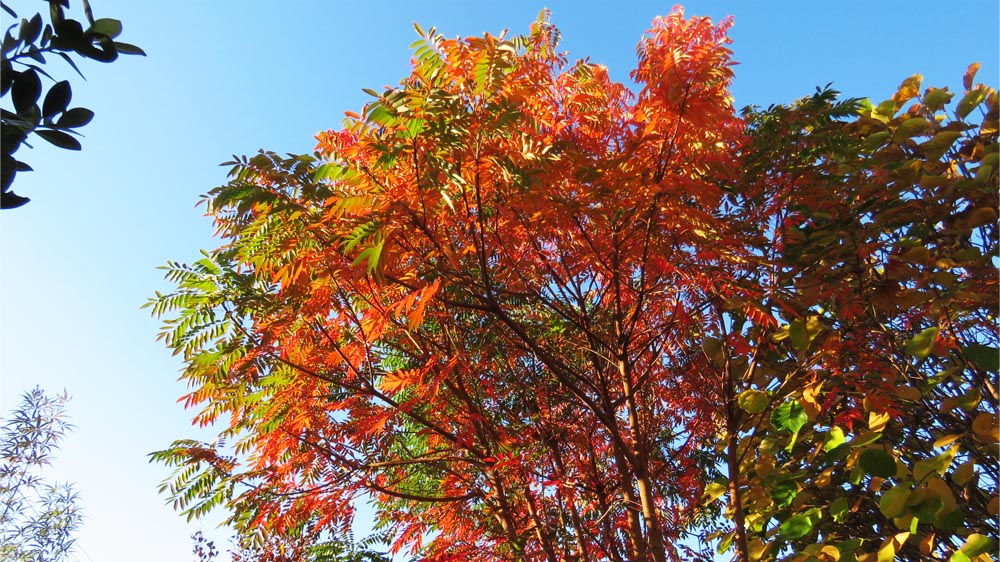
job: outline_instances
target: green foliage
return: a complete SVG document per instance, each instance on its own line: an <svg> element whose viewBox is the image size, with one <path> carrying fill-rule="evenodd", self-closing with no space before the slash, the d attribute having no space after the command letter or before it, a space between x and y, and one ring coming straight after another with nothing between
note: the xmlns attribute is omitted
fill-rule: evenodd
<svg viewBox="0 0 1000 562"><path fill-rule="evenodd" d="M32 170L31 166L13 156L23 144L30 148L29 137L33 134L55 146L69 150L81 150L77 129L89 123L94 115L91 110L81 107L71 107L72 89L68 80L57 81L41 66L47 64L46 57L58 56L83 78L72 55L107 63L116 60L119 55L146 55L139 47L116 40L122 31L122 22L108 18L94 19L88 0L82 0L87 25L66 16L70 0L49 0L49 21L45 21L39 12L7 29L2 42L0 65L0 88L5 99L10 95L11 109L3 108L0 122L2 194L0 198L0 209L14 208L26 204L30 199L16 194L10 189L17 173ZM18 19L18 14L4 2L0 6L11 18ZM42 76L53 82L43 97Z"/></svg>
<svg viewBox="0 0 1000 562"><path fill-rule="evenodd" d="M948 89L928 88L921 94L921 77L907 78L892 98L876 105L866 100L837 101L836 93L825 89L790 106L777 106L745 114L752 140L745 153L739 217L733 222L766 220L747 230L748 241L763 232L755 252L766 266L757 278L769 300L757 303L788 323L780 328L748 316L734 304L728 310L753 353L727 350L721 362L749 364L733 386L739 407L736 463L728 467L740 480L741 519L749 547L744 560L984 560L997 539L998 439L996 258L998 254L997 213L997 94L991 87L973 84L975 64L966 75L966 92L955 107ZM768 389L773 406L764 406L760 389Z"/></svg>
<svg viewBox="0 0 1000 562"><path fill-rule="evenodd" d="M68 559L75 540L74 535L83 519L77 495L70 484L50 484L43 479L40 471L50 463L70 426L65 419L66 394L52 398L36 387L23 395L21 404L5 421L0 434L0 560L7 562L59 562Z"/></svg>

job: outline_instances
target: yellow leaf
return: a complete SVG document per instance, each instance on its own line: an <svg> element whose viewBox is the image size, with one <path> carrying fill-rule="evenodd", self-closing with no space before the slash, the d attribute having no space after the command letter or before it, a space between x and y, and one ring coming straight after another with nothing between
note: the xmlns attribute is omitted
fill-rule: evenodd
<svg viewBox="0 0 1000 562"><path fill-rule="evenodd" d="M873 411L869 413L869 430L876 432L881 432L890 419L889 413L878 413Z"/></svg>
<svg viewBox="0 0 1000 562"><path fill-rule="evenodd" d="M706 486L703 496L703 504L708 505L720 497L727 492L727 487L724 485L716 482L712 482Z"/></svg>
<svg viewBox="0 0 1000 562"><path fill-rule="evenodd" d="M839 562L841 554L838 548L832 545L824 545L815 556L823 562Z"/></svg>
<svg viewBox="0 0 1000 562"><path fill-rule="evenodd" d="M948 513L955 510L957 507L956 499L951 489L943 479L936 475L929 477L926 483L926 487L930 493L938 497L942 502L940 513Z"/></svg>
<svg viewBox="0 0 1000 562"><path fill-rule="evenodd" d="M911 99L919 95L919 92L923 77L919 74L915 74L902 82L899 87L893 98L897 105L901 106Z"/></svg>
<svg viewBox="0 0 1000 562"><path fill-rule="evenodd" d="M832 467L826 469L819 474L816 478L815 483L817 487L821 489L824 488L830 484L831 480L832 473L834 469Z"/></svg>
<svg viewBox="0 0 1000 562"><path fill-rule="evenodd" d="M973 476L975 467L975 462L970 459L959 466L952 475L952 479L958 486L965 486Z"/></svg>
<svg viewBox="0 0 1000 562"><path fill-rule="evenodd" d="M995 442L1000 441L1000 428L994 415L987 413L981 413L973 420L972 427L974 435L978 440L984 442Z"/></svg>
<svg viewBox="0 0 1000 562"><path fill-rule="evenodd" d="M763 557L767 547L760 538L755 538L748 542L748 552L750 560L754 561L759 560Z"/></svg>
<svg viewBox="0 0 1000 562"><path fill-rule="evenodd" d="M878 552L877 557L878 562L892 562L895 558L896 554L909 537L911 533L907 532L903 532L886 539L882 544Z"/></svg>
<svg viewBox="0 0 1000 562"><path fill-rule="evenodd" d="M931 533L919 541L919 551L924 555L929 557L933 554L935 534Z"/></svg>
<svg viewBox="0 0 1000 562"><path fill-rule="evenodd" d="M936 440L933 444L933 448L942 448L947 446L951 444L963 436L960 434L953 434L944 436Z"/></svg>

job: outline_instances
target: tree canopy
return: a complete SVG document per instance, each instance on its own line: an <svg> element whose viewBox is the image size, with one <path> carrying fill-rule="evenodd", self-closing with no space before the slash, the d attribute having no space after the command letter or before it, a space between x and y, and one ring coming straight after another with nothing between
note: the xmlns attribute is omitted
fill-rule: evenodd
<svg viewBox="0 0 1000 562"><path fill-rule="evenodd" d="M391 549L429 560L672 560L731 550L742 560L880 560L929 556L981 559L996 545L997 283L997 95L967 72L961 97L907 78L894 98L877 105L822 89L794 104L736 111L728 89L733 76L727 21L685 16L679 8L655 22L639 43L632 87L613 82L600 64L569 61L558 49L559 33L544 12L525 35L449 39L419 27L410 75L346 118L343 129L319 133L316 155L261 154L233 159L230 180L203 199L223 244L193 264L167 263L167 276L178 288L147 303L155 315L167 316L161 338L183 358L196 423L220 427L217 442L179 441L152 457L178 469L163 488L190 517L223 505L238 531L322 539L348 534L356 500L370 496Z"/></svg>

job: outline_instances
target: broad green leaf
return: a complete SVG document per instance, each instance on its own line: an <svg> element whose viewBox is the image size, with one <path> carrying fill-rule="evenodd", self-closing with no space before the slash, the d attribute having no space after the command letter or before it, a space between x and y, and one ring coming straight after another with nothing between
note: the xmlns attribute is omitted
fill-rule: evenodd
<svg viewBox="0 0 1000 562"><path fill-rule="evenodd" d="M921 360L926 359L931 353L939 328L935 326L925 329L911 339L906 345L906 351Z"/></svg>
<svg viewBox="0 0 1000 562"><path fill-rule="evenodd" d="M993 549L993 540L985 535L976 533L969 535L962 547L960 549L961 552L970 558L989 552Z"/></svg>
<svg viewBox="0 0 1000 562"><path fill-rule="evenodd" d="M918 146L928 160L938 160L951 148L955 141L961 137L961 133L956 131L941 131L927 141Z"/></svg>
<svg viewBox="0 0 1000 562"><path fill-rule="evenodd" d="M824 451L828 452L845 443L845 438L843 430L838 426L832 426L827 433L824 443Z"/></svg>
<svg viewBox="0 0 1000 562"><path fill-rule="evenodd" d="M781 404L772 412L771 419L771 423L775 428L792 433L796 433L808 422L808 418L801 404L796 400L790 400Z"/></svg>
<svg viewBox="0 0 1000 562"><path fill-rule="evenodd" d="M932 124L927 120L921 117L907 119L900 124L893 135L894 142L899 143L907 139L917 136L925 134L933 128Z"/></svg>
<svg viewBox="0 0 1000 562"><path fill-rule="evenodd" d="M859 465L868 475L884 478L889 478L895 475L896 471L896 465L894 457L883 449L874 448L863 451L859 458Z"/></svg>
<svg viewBox="0 0 1000 562"><path fill-rule="evenodd" d="M796 540L801 538L808 534L813 529L813 524L809 516L800 514L791 516L780 525L778 529L778 534L788 540Z"/></svg>
<svg viewBox="0 0 1000 562"><path fill-rule="evenodd" d="M785 481L777 483L773 486L770 495L771 498L779 508L790 505L798 493L798 486L792 481Z"/></svg>
<svg viewBox="0 0 1000 562"><path fill-rule="evenodd" d="M818 316L813 315L803 319L797 319L792 322L789 327L789 334L792 345L797 351L804 351L808 348L810 344L822 330L822 325L819 320Z"/></svg>
<svg viewBox="0 0 1000 562"><path fill-rule="evenodd" d="M973 109L985 100L988 94L987 88L980 86L968 92L959 102L956 109L956 115L961 119L965 119L971 113Z"/></svg>
<svg viewBox="0 0 1000 562"><path fill-rule="evenodd" d="M974 343L962 348L963 355L981 369L991 373L996 374L1000 368L1000 352L997 348L977 343Z"/></svg>
<svg viewBox="0 0 1000 562"><path fill-rule="evenodd" d="M119 36L123 29L122 24L119 20L108 18L102 18L96 20L90 28L90 32L104 35L113 39Z"/></svg>
<svg viewBox="0 0 1000 562"><path fill-rule="evenodd" d="M752 414L762 413L766 409L770 402L770 398L766 393L756 390L746 390L737 397L737 401L740 408Z"/></svg>
<svg viewBox="0 0 1000 562"><path fill-rule="evenodd" d="M901 516L906 510L906 504L911 492L909 485L905 484L899 484L886 491L879 500L879 510L886 518L893 518Z"/></svg>
<svg viewBox="0 0 1000 562"><path fill-rule="evenodd" d="M835 522L840 523L844 521L849 511L850 506L848 501L845 497L840 496L831 503L829 510L831 516Z"/></svg>
<svg viewBox="0 0 1000 562"><path fill-rule="evenodd" d="M943 88L929 88L924 95L924 106L932 112L938 111L951 101L954 96L954 93L949 92L947 87Z"/></svg>
<svg viewBox="0 0 1000 562"><path fill-rule="evenodd" d="M914 477L918 482L922 481L930 474L935 473L943 475L951 464L956 456L960 446L956 444L950 449L934 457L916 462L913 468L913 473Z"/></svg>

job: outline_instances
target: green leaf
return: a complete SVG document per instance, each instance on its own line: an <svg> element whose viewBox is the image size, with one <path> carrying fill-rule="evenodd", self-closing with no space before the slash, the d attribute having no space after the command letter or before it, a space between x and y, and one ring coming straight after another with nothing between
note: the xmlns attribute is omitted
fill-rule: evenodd
<svg viewBox="0 0 1000 562"><path fill-rule="evenodd" d="M770 402L770 398L766 393L756 390L746 390L737 397L737 402L740 408L752 414L762 413L766 409Z"/></svg>
<svg viewBox="0 0 1000 562"><path fill-rule="evenodd" d="M993 540L986 536L979 534L973 534L968 536L960 551L961 552L970 558L972 558L991 551L993 548Z"/></svg>
<svg viewBox="0 0 1000 562"><path fill-rule="evenodd" d="M928 160L937 160L943 156L951 147L956 140L960 138L962 133L955 131L942 131L927 141L918 146Z"/></svg>
<svg viewBox="0 0 1000 562"><path fill-rule="evenodd" d="M146 56L146 53L140 47L130 44L122 42L114 42L114 46L119 54L130 55L135 55Z"/></svg>
<svg viewBox="0 0 1000 562"><path fill-rule="evenodd" d="M724 554L731 546L735 538L735 532L727 534L719 544L717 548L717 554Z"/></svg>
<svg viewBox="0 0 1000 562"><path fill-rule="evenodd" d="M849 502L845 497L840 496L830 504L829 511L832 518L838 523L842 523L849 512Z"/></svg>
<svg viewBox="0 0 1000 562"><path fill-rule="evenodd" d="M889 478L895 475L896 471L896 465L894 457L883 449L867 449L860 454L859 461L859 465L867 474L883 478Z"/></svg>
<svg viewBox="0 0 1000 562"><path fill-rule="evenodd" d="M792 433L796 433L808 422L808 418L801 404L795 400L790 400L780 405L772 412L771 419L771 423L775 428Z"/></svg>
<svg viewBox="0 0 1000 562"><path fill-rule="evenodd" d="M121 23L119 20L108 18L101 18L94 21L89 30L90 33L94 33L101 34L113 39L120 35L123 28Z"/></svg>
<svg viewBox="0 0 1000 562"><path fill-rule="evenodd" d="M785 481L777 483L773 486L770 495L771 498L779 508L790 505L798 493L798 486L792 481Z"/></svg>
<svg viewBox="0 0 1000 562"><path fill-rule="evenodd" d="M795 350L804 351L808 348L810 344L822 330L822 325L819 320L818 316L813 315L805 319L797 319L791 322L789 329L790 340Z"/></svg>
<svg viewBox="0 0 1000 562"><path fill-rule="evenodd" d="M69 150L81 150L82 146L76 138L62 131L43 129L37 129L34 132L50 143L58 147Z"/></svg>
<svg viewBox="0 0 1000 562"><path fill-rule="evenodd" d="M973 343L968 346L962 348L963 354L978 367L990 373L997 374L1000 369L1000 350L994 347L988 346L978 343Z"/></svg>
<svg viewBox="0 0 1000 562"><path fill-rule="evenodd" d="M843 430L837 425L831 427L827 434L824 444L824 451L828 452L845 443L845 438Z"/></svg>
<svg viewBox="0 0 1000 562"><path fill-rule="evenodd" d="M906 509L906 503L911 493L909 485L903 484L899 484L886 491L879 500L879 510L886 518L894 518L903 515Z"/></svg>
<svg viewBox="0 0 1000 562"><path fill-rule="evenodd" d="M933 128L931 123L925 119L920 117L907 119L900 124L893 135L894 142L899 143L907 139L924 134Z"/></svg>
<svg viewBox="0 0 1000 562"><path fill-rule="evenodd" d="M917 358L922 360L927 358L931 353L939 328L935 326L925 329L911 339L906 345L906 351Z"/></svg>
<svg viewBox="0 0 1000 562"><path fill-rule="evenodd" d="M812 530L813 524L811 520L808 516L799 514L792 516L781 524L778 529L779 535L788 540L796 540L805 536Z"/></svg>
<svg viewBox="0 0 1000 562"><path fill-rule="evenodd" d="M943 88L929 88L924 97L924 106L930 111L934 112L941 109L953 99L954 93L949 92L947 87Z"/></svg>
<svg viewBox="0 0 1000 562"><path fill-rule="evenodd" d="M985 100L987 96L987 90L985 87L979 86L966 94L958 104L956 110L956 115L961 119L963 119L969 115L973 109Z"/></svg>

